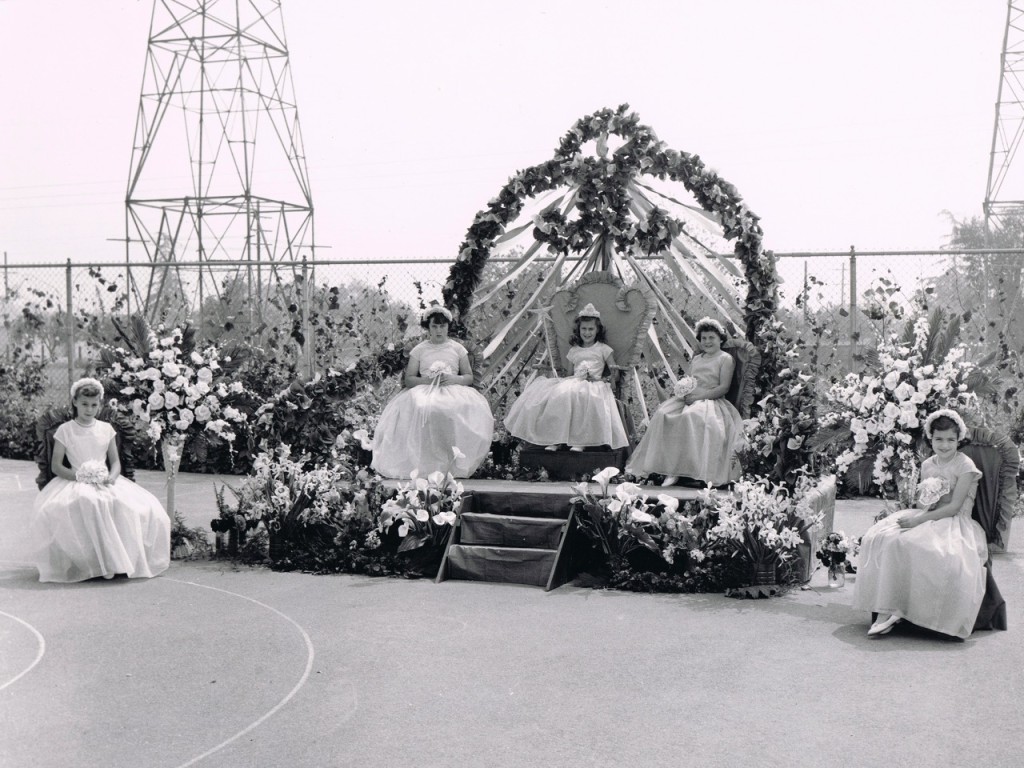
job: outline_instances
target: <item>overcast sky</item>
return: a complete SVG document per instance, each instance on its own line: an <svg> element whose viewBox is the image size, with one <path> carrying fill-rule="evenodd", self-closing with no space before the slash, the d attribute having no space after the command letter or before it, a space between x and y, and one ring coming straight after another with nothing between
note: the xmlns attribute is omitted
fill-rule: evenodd
<svg viewBox="0 0 1024 768"><path fill-rule="evenodd" d="M379 0L372 2L284 0L284 18L316 212L317 237L327 258L453 258L474 215L518 169L545 161L577 117L627 101L670 147L696 153L736 186L763 222L767 246L776 250L929 249L942 245L950 230L943 209L961 218L982 212L1007 3L1000 1L893 0L732 2L691 0L611 2L588 0L445 1ZM122 260L123 205L151 12L150 0L0 0L0 75L4 102L0 118L0 247L11 261Z"/></svg>

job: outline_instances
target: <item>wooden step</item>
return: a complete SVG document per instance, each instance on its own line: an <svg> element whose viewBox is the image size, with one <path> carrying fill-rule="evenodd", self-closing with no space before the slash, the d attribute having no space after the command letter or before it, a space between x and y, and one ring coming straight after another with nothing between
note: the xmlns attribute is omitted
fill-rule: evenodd
<svg viewBox="0 0 1024 768"><path fill-rule="evenodd" d="M547 587L556 559L556 550L510 547L474 546L452 543L447 552L448 578L505 583L516 583L543 587Z"/></svg>
<svg viewBox="0 0 1024 768"><path fill-rule="evenodd" d="M492 492L477 490L473 491L471 497L464 497L463 513L480 513L505 516L568 519L570 515L570 499L575 495L567 484L561 493L541 492L525 492L511 493L501 490Z"/></svg>
<svg viewBox="0 0 1024 768"><path fill-rule="evenodd" d="M560 481L573 481L581 479L585 475L591 476L608 466L614 466L622 470L625 466L629 453L627 448L612 450L586 450L577 452L568 450L548 451L540 447L524 446L520 452L520 465L526 469L546 469L551 480Z"/></svg>
<svg viewBox="0 0 1024 768"><path fill-rule="evenodd" d="M524 516L500 515L484 513L466 512L461 515L460 543L465 545L530 548L557 550L566 523L565 519Z"/></svg>

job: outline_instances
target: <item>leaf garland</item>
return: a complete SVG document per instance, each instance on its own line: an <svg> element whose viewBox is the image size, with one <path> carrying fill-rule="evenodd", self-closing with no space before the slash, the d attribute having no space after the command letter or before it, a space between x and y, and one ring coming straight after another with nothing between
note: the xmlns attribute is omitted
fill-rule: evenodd
<svg viewBox="0 0 1024 768"><path fill-rule="evenodd" d="M455 332L461 331L476 288L495 242L521 213L527 199L561 186L576 187L575 218L570 220L556 206L544 211L534 219L533 237L557 253L584 252L600 239L612 242L621 253L634 248L651 255L665 251L685 225L656 205L641 219L631 213L628 184L642 174L682 183L704 210L717 214L726 238L736 240L734 253L741 263L749 286L744 308L747 338L761 346L764 333L773 336L771 324L777 305L778 280L773 254L762 249L763 232L757 215L748 209L735 187L705 165L699 156L665 147L651 128L641 124L637 115L625 103L614 110L606 108L578 120L562 139L552 160L517 172L477 216L467 232L442 293L445 305L456 314ZM764 358L758 378L759 391L764 391L778 369L778 362L769 355ZM608 134L618 136L625 142L608 156L606 142ZM593 139L598 143L598 157L582 156L582 146Z"/></svg>

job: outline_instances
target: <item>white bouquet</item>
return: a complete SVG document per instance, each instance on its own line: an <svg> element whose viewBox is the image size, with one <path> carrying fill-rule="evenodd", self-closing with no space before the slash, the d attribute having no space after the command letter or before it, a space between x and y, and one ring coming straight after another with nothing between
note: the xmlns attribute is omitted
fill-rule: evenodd
<svg viewBox="0 0 1024 768"><path fill-rule="evenodd" d="M918 502L929 508L936 503L945 495L949 492L950 488L947 480L941 477L933 477L922 480L918 483L916 496L917 495Z"/></svg>
<svg viewBox="0 0 1024 768"><path fill-rule="evenodd" d="M427 371L427 376L431 378L437 378L444 374L453 374L453 372L448 364L442 361L437 361L430 365Z"/></svg>
<svg viewBox="0 0 1024 768"><path fill-rule="evenodd" d="M583 361L576 364L574 368L574 374L575 378L583 380L589 380L595 371L595 367L591 363Z"/></svg>
<svg viewBox="0 0 1024 768"><path fill-rule="evenodd" d="M76 471L76 481L96 485L100 485L104 483L109 476L108 468L104 462L96 460L90 460L83 463Z"/></svg>
<svg viewBox="0 0 1024 768"><path fill-rule="evenodd" d="M683 376L676 381L673 388L673 393L675 397L682 398L691 393L696 389L697 382L692 376Z"/></svg>

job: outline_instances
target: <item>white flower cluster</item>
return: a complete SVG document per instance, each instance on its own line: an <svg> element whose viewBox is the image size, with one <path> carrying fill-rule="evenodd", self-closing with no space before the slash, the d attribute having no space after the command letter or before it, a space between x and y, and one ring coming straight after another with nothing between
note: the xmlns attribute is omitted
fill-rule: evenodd
<svg viewBox="0 0 1024 768"><path fill-rule="evenodd" d="M920 481L917 486L916 493L918 501L926 507L930 507L938 502L950 490L948 481L943 477L930 477Z"/></svg>
<svg viewBox="0 0 1024 768"><path fill-rule="evenodd" d="M777 559L783 562L791 558L796 547L803 542L803 532L821 525L821 513L815 513L807 501L807 494L798 489L791 497L785 489L762 480L744 480L736 484L733 493L717 499L718 523L708 531L708 536L733 543L744 549L756 549L766 547L776 553Z"/></svg>
<svg viewBox="0 0 1024 768"><path fill-rule="evenodd" d="M964 360L967 350L963 344L953 347L939 365L923 363L928 334L928 319L922 316L914 323L915 342L913 347L900 346L894 339L881 344L879 350L879 369L876 373L849 374L829 390L828 398L840 411L831 417L832 423L847 422L853 435L854 445L837 458L837 472L842 475L857 458L874 453L874 480L880 486L894 481L899 473L915 463L913 447L928 414L938 408L973 409L977 407L977 397L968 391L966 381L976 366Z"/></svg>
<svg viewBox="0 0 1024 768"><path fill-rule="evenodd" d="M304 469L303 457L292 459L289 445L282 445L273 453L263 452L256 456L253 463L253 471L240 492L240 508L244 507L247 516L266 521L274 530L278 529L283 521L304 525L332 519L332 509L340 505L341 495L338 489L345 479L340 468L332 466L318 466L308 470ZM356 510L354 505L348 514L354 514Z"/></svg>
<svg viewBox="0 0 1024 768"><path fill-rule="evenodd" d="M235 440L235 427L247 420L244 413L226 403L230 397L245 392L241 382L215 383L216 374L220 367L218 350L214 347L191 352L187 359L181 349L182 331L175 328L170 334L161 338L151 335L150 343L151 349L146 359L131 355L123 348L113 349L116 362L111 366L110 377L119 388L121 401L126 402L132 416L147 425L146 432L154 442L159 442L166 433L184 435L191 431L205 430L227 441Z"/></svg>
<svg viewBox="0 0 1024 768"><path fill-rule="evenodd" d="M599 379L603 370L603 364L599 365L586 361L580 361L574 365L574 377L581 380L586 380Z"/></svg>
<svg viewBox="0 0 1024 768"><path fill-rule="evenodd" d="M414 534L424 539L437 534L439 529L454 524L464 488L450 473L435 471L423 478L414 470L411 474L411 483L398 485L398 495L386 501L381 510L379 528L382 532L390 529L393 524L398 523L398 534L402 539Z"/></svg>
<svg viewBox="0 0 1024 768"><path fill-rule="evenodd" d="M683 398L695 390L697 382L692 376L683 376L676 381L673 387L673 395L678 398Z"/></svg>
<svg viewBox="0 0 1024 768"><path fill-rule="evenodd" d="M435 378L445 374L455 374L451 367L451 366L443 361L436 361L430 365L427 371L427 376L431 378Z"/></svg>
<svg viewBox="0 0 1024 768"><path fill-rule="evenodd" d="M84 462L76 469L76 481L96 485L101 485L109 478L109 471L104 461L90 460Z"/></svg>

